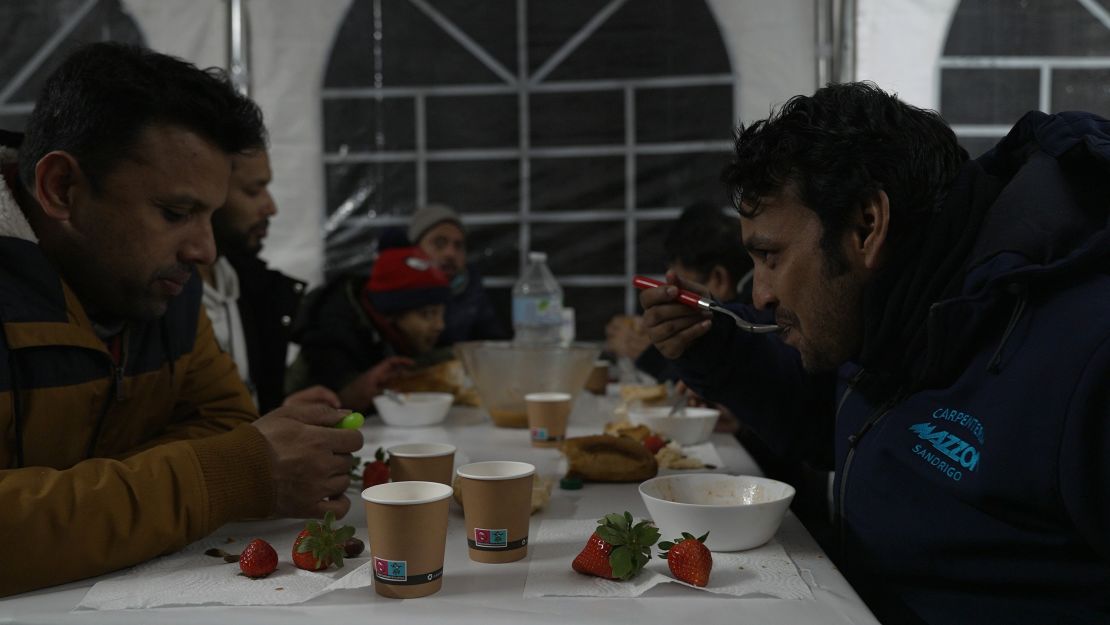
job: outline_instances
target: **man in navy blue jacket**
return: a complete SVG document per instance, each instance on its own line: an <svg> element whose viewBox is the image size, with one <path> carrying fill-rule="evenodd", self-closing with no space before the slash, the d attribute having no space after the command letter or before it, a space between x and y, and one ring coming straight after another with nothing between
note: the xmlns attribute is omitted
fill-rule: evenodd
<svg viewBox="0 0 1110 625"><path fill-rule="evenodd" d="M1110 121L1085 113L1029 114L988 154L970 161L940 116L905 104L868 83L830 85L810 97L796 97L770 118L741 129L726 177L741 215L744 243L755 263L752 307L736 307L742 315L782 326L779 335L747 335L726 319L679 306L672 285L644 291L645 323L656 347L679 364L684 381L709 400L727 404L780 453L806 456L834 437L840 564L879 617L887 622L970 623L1110 623Z"/></svg>

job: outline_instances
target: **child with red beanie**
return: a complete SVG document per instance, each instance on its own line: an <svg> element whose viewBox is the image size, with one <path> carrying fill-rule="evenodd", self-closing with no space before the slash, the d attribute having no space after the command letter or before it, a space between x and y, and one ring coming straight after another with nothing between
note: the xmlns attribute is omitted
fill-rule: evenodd
<svg viewBox="0 0 1110 625"><path fill-rule="evenodd" d="M382 249L368 279L347 278L308 295L294 338L301 346L300 354L290 371L287 388L294 391L318 383L338 393L344 407L365 411L386 383L404 369L419 364L427 364L444 326L444 311L451 294L448 279L417 247Z"/></svg>

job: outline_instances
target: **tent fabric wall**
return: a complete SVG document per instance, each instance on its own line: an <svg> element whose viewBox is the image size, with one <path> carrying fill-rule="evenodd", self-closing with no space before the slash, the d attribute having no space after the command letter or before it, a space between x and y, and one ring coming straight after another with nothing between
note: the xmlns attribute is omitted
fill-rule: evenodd
<svg viewBox="0 0 1110 625"><path fill-rule="evenodd" d="M920 107L935 109L939 108L939 89L937 65L943 51L951 18L960 0L857 0L856 79L873 81L883 89L897 93L901 99Z"/></svg>
<svg viewBox="0 0 1110 625"><path fill-rule="evenodd" d="M320 88L333 40L351 0L246 0L249 27L251 94L263 108L270 131L274 180L271 189L278 207L263 254L278 269L318 284L322 275L323 242L321 234L324 201ZM761 0L709 0L709 6L717 18L737 76L735 118L749 121L765 116L771 106L796 94L811 92L815 86L814 7L812 0L786 0L776 3L773 12ZM227 66L227 12L224 0L124 0L124 5L138 23L151 48L183 57L202 66Z"/></svg>
<svg viewBox="0 0 1110 625"><path fill-rule="evenodd" d="M321 161L321 122L319 88L332 40L350 0L250 0L247 4L249 26L251 95L263 110L270 133L273 180L271 187L279 212L273 221L263 254L276 268L311 282L320 282L324 241L319 234L323 215L323 177ZM225 0L125 0L125 5L140 26L151 48L182 57L203 67L227 65L227 12Z"/></svg>

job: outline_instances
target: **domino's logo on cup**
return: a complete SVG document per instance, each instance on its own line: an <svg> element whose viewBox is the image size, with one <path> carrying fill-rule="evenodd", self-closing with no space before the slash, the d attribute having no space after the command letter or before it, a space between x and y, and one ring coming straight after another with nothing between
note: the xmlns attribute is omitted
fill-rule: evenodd
<svg viewBox="0 0 1110 625"><path fill-rule="evenodd" d="M546 441L550 440L549 434L547 428L543 427L532 427L531 430L531 436L532 440L539 441Z"/></svg>
<svg viewBox="0 0 1110 625"><path fill-rule="evenodd" d="M508 541L508 534L507 529L492 529L474 528L474 538L475 546L479 547L498 548L503 548L507 547Z"/></svg>
<svg viewBox="0 0 1110 625"><path fill-rule="evenodd" d="M383 580L404 582L408 580L407 571L407 562L389 560L377 557L374 557L374 571L375 577Z"/></svg>

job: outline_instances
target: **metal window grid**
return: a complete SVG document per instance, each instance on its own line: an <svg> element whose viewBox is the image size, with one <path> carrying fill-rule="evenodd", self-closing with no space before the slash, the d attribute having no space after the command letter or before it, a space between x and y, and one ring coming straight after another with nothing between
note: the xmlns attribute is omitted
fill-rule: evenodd
<svg viewBox="0 0 1110 625"><path fill-rule="evenodd" d="M1051 96L1053 71L1060 69L1110 69L1110 57L1102 56L942 56L938 63L935 76L937 88L936 93L941 93L942 74L944 69L1035 69L1039 71L1038 109L1045 112L1052 112ZM990 138L1001 139L1010 131L1010 125L984 124L954 124L952 128L959 138ZM1110 12L1095 0L1075 0L1077 4L1110 31Z"/></svg>
<svg viewBox="0 0 1110 625"><path fill-rule="evenodd" d="M713 74L600 80L546 81L547 77L628 0L610 0L531 76L528 71L527 10L528 0L517 0L517 65L515 73L502 65L425 0L408 0L504 82L491 84L437 85L403 87L323 88L323 100L412 98L414 105L414 149L402 151L324 152L324 164L381 163L414 163L416 171L416 203L421 206L428 201L427 166L430 161L468 161L492 159L519 159L520 181L520 203L516 213L467 213L461 216L466 224L480 225L519 225L519 253L517 272L522 271L531 242L533 224L551 223L585 223L599 220L624 221L625 263L620 272L601 275L558 275L561 285L574 287L624 287L624 312L631 315L636 309L636 295L630 281L636 270L636 223L676 219L683 208L675 206L636 208L636 157L640 155L671 155L688 153L727 152L732 148L731 140L637 143L635 95L639 89L678 89L703 86L731 86L735 90L735 74ZM563 93L614 90L623 92L625 132L623 144L537 147L530 145L529 97L533 93ZM427 96L517 94L520 142L515 148L489 149L427 150L424 100ZM571 158L594 156L624 156L624 205L605 210L532 212L529 176L532 158ZM408 216L378 215L361 219L376 227L407 224ZM487 287L512 287L516 276L493 275L483 278ZM737 101L733 92L731 118L738 119Z"/></svg>

